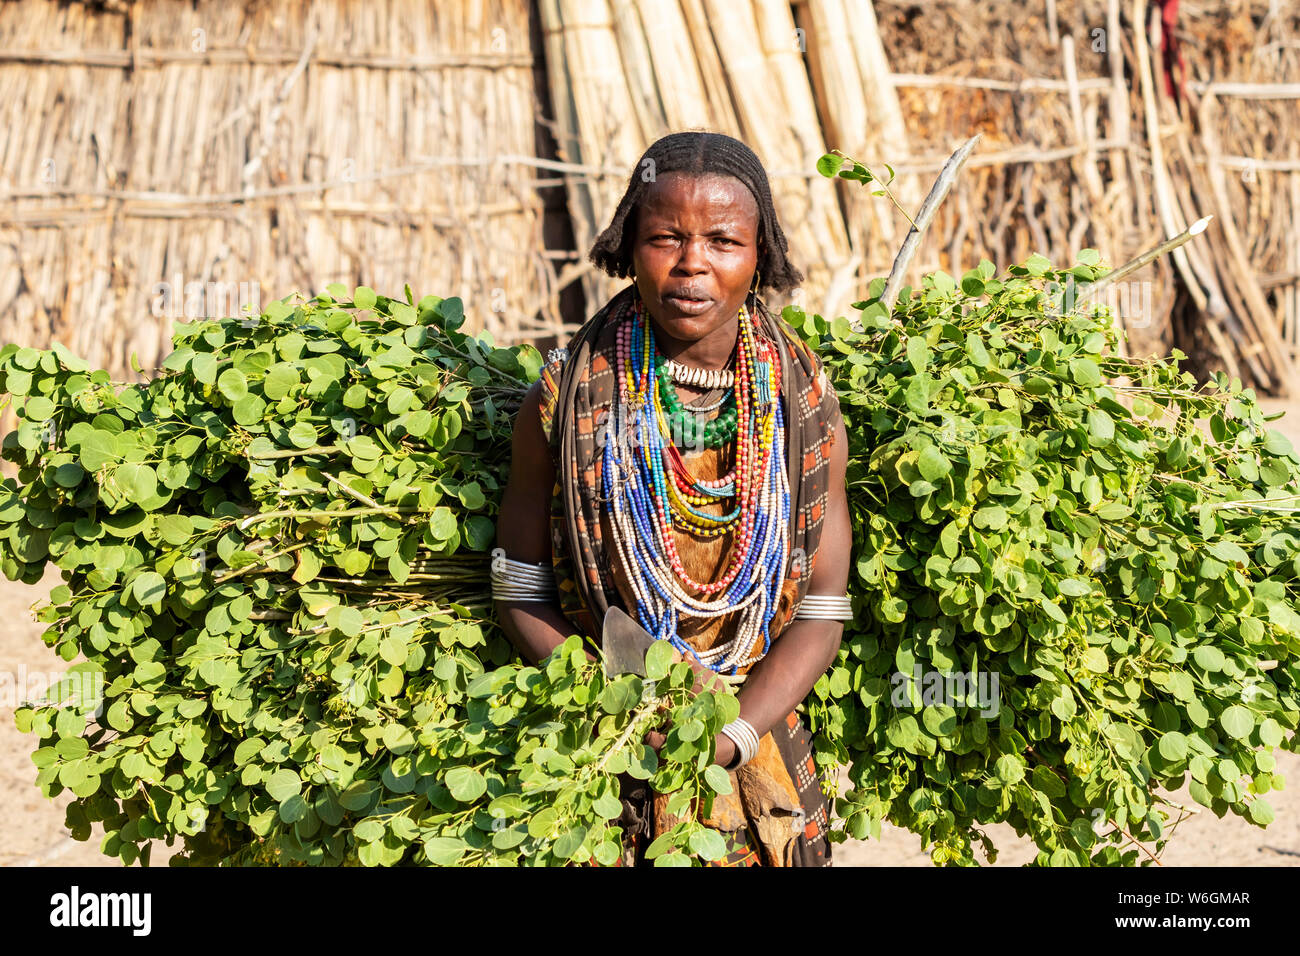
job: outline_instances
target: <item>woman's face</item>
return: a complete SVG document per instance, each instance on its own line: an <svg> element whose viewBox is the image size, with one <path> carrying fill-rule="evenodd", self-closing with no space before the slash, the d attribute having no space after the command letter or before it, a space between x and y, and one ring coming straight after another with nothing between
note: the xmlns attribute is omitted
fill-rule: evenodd
<svg viewBox="0 0 1300 956"><path fill-rule="evenodd" d="M638 209L636 229L631 250L636 285L659 334L687 346L713 337L725 338L735 321L752 282L757 262L758 205L754 197L740 181L731 176L672 172L661 175L651 184Z"/></svg>

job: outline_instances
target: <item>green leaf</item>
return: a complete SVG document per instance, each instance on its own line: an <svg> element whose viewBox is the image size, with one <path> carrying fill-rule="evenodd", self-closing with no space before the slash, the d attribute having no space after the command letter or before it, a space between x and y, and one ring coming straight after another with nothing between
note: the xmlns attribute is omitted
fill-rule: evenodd
<svg viewBox="0 0 1300 956"><path fill-rule="evenodd" d="M560 859L568 859L572 857L583 843L586 837L586 828L581 826L569 829L556 840L552 848L553 854Z"/></svg>
<svg viewBox="0 0 1300 956"><path fill-rule="evenodd" d="M825 154L816 161L816 169L823 177L832 178L836 177L845 161L844 157L839 156L832 154Z"/></svg>
<svg viewBox="0 0 1300 956"><path fill-rule="evenodd" d="M681 740L688 742L692 742L699 739L704 733L705 729L704 725L699 719L691 719L677 729L677 733Z"/></svg>
<svg viewBox="0 0 1300 956"><path fill-rule="evenodd" d="M219 391L231 403L237 402L248 395L248 384L247 379L243 372L236 368L231 367L226 369L217 377L216 384Z"/></svg>
<svg viewBox="0 0 1300 956"><path fill-rule="evenodd" d="M166 583L162 576L152 571L146 571L136 576L132 583L132 594L136 601L142 605L146 605L161 601L167 592Z"/></svg>
<svg viewBox="0 0 1300 956"><path fill-rule="evenodd" d="M443 837L427 837L422 840L425 854L430 863L435 866L454 866L460 861L468 847L465 841L457 838Z"/></svg>
<svg viewBox="0 0 1300 956"><path fill-rule="evenodd" d="M436 540L444 541L452 538L458 534L459 528L454 514L448 507L437 507L430 513L429 524L430 531Z"/></svg>
<svg viewBox="0 0 1300 956"><path fill-rule="evenodd" d="M1093 409L1088 412L1089 435L1094 445L1105 445L1110 443L1114 437L1115 431L1114 421L1108 413L1101 409Z"/></svg>
<svg viewBox="0 0 1300 956"><path fill-rule="evenodd" d="M952 465L948 458L934 446L927 446L921 451L917 464L923 478L928 481L935 482L952 471Z"/></svg>
<svg viewBox="0 0 1300 956"><path fill-rule="evenodd" d="M1259 735L1262 743L1266 746L1277 746L1281 744L1284 737L1284 733L1281 727L1276 720L1270 717L1261 722L1259 726Z"/></svg>
<svg viewBox="0 0 1300 956"><path fill-rule="evenodd" d="M299 421L290 428L288 434L289 441L297 448L309 448L318 444L318 433L314 426L307 422Z"/></svg>
<svg viewBox="0 0 1300 956"><path fill-rule="evenodd" d="M650 680L657 681L662 680L667 674L669 668L673 662L675 651L671 643L665 640L657 640L651 644L646 653L645 660L646 677Z"/></svg>
<svg viewBox="0 0 1300 956"><path fill-rule="evenodd" d="M461 486L457 493L461 503L467 508L474 510L481 509L486 504L486 499L480 486L477 482L470 482Z"/></svg>
<svg viewBox="0 0 1300 956"><path fill-rule="evenodd" d="M1215 672L1222 671L1226 663L1226 657L1220 649L1211 645L1200 645L1193 650L1193 658L1197 665L1208 671Z"/></svg>
<svg viewBox="0 0 1300 956"><path fill-rule="evenodd" d="M1024 265L1031 275L1038 276L1044 275L1051 268L1051 264L1050 260L1038 253L1034 253L1029 256Z"/></svg>
<svg viewBox="0 0 1300 956"><path fill-rule="evenodd" d="M607 793L593 801L593 810L600 818L608 820L616 819L621 816L623 806L621 801L616 797Z"/></svg>
<svg viewBox="0 0 1300 956"><path fill-rule="evenodd" d="M278 769L266 780L265 787L269 796L278 803L283 803L291 797L299 795L301 791L302 782L297 773L287 768Z"/></svg>
<svg viewBox="0 0 1300 956"><path fill-rule="evenodd" d="M928 375L919 374L913 376L908 382L905 391L905 398L908 408L915 413L923 416L929 413L929 400L931 380Z"/></svg>
<svg viewBox="0 0 1300 956"><path fill-rule="evenodd" d="M694 831L688 839L688 845L695 854L708 861L715 861L723 859L727 853L725 840L718 831L707 828L702 828Z"/></svg>
<svg viewBox="0 0 1300 956"><path fill-rule="evenodd" d="M1099 648L1095 647L1091 647L1083 654L1082 661L1085 667L1092 671L1100 673L1105 673L1109 671L1109 662L1105 653Z"/></svg>
<svg viewBox="0 0 1300 956"><path fill-rule="evenodd" d="M907 358L913 369L918 374L924 372L930 361L932 354L924 339L917 335L908 339L906 347Z"/></svg>
<svg viewBox="0 0 1300 956"><path fill-rule="evenodd" d="M1232 705L1223 711L1219 719L1220 724L1228 735L1236 739L1245 739L1249 736L1255 725L1253 715L1246 707L1239 705Z"/></svg>
<svg viewBox="0 0 1300 956"><path fill-rule="evenodd" d="M480 515L474 515L467 519L464 526L464 540L466 547L473 551L487 551L491 546L495 537L495 525L490 518Z"/></svg>
<svg viewBox="0 0 1300 956"><path fill-rule="evenodd" d="M1182 761L1188 754L1187 737L1178 731L1170 731L1162 736L1158 743L1159 752L1164 759L1176 763Z"/></svg>
<svg viewBox="0 0 1300 956"><path fill-rule="evenodd" d="M1275 815L1271 806L1264 798L1257 796L1250 802L1249 813L1251 821L1260 826L1266 826L1274 821Z"/></svg>
<svg viewBox="0 0 1300 956"><path fill-rule="evenodd" d="M689 856L688 858L684 853L673 851L657 857L653 865L656 867L688 867L691 865Z"/></svg>
<svg viewBox="0 0 1300 956"><path fill-rule="evenodd" d="M998 780L1005 786L1012 786L1024 778L1025 772L1025 763L1023 758L1015 754L1005 754L996 761L994 773Z"/></svg>
<svg viewBox="0 0 1300 956"><path fill-rule="evenodd" d="M718 764L714 763L706 767L704 773L705 781L713 791L721 795L730 794L733 790L728 772Z"/></svg>
<svg viewBox="0 0 1300 956"><path fill-rule="evenodd" d="M1090 387L1100 385L1102 380L1099 368L1094 360L1083 358L1070 359L1068 364L1073 381L1081 386Z"/></svg>
<svg viewBox="0 0 1300 956"><path fill-rule="evenodd" d="M467 803L475 801L486 792L486 780L478 770L470 767L456 767L449 771L444 778L443 782L454 799L462 803Z"/></svg>

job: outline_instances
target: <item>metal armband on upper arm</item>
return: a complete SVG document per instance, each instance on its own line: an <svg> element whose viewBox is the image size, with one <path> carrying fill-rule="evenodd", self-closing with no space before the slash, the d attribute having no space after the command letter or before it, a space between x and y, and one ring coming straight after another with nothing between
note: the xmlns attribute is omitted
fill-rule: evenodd
<svg viewBox="0 0 1300 956"><path fill-rule="evenodd" d="M820 620L849 621L853 619L853 615L850 598L847 594L837 595L807 594L800 604L794 617L797 620L813 619Z"/></svg>
<svg viewBox="0 0 1300 956"><path fill-rule="evenodd" d="M551 602L557 597L557 592L552 565L546 564L531 564L508 559L503 548L495 548L491 553L491 584L494 601L527 602Z"/></svg>

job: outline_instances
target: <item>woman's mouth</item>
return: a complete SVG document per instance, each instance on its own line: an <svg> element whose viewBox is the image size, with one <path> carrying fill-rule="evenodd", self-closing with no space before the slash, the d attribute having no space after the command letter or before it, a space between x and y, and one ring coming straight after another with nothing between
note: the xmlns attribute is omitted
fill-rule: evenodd
<svg viewBox="0 0 1300 956"><path fill-rule="evenodd" d="M698 315L708 311L712 304L712 300L706 297L685 293L678 295L668 295L663 299L666 303L684 314L693 315Z"/></svg>

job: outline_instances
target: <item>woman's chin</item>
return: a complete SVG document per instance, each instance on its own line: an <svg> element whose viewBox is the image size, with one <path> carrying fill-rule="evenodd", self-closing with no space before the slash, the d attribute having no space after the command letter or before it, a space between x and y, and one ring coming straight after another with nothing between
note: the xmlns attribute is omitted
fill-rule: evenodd
<svg viewBox="0 0 1300 956"><path fill-rule="evenodd" d="M669 306L664 317L656 320L656 324L662 332L680 342L694 342L704 338L717 329L720 325L725 324L725 317L719 317L717 307L699 315L684 315Z"/></svg>

